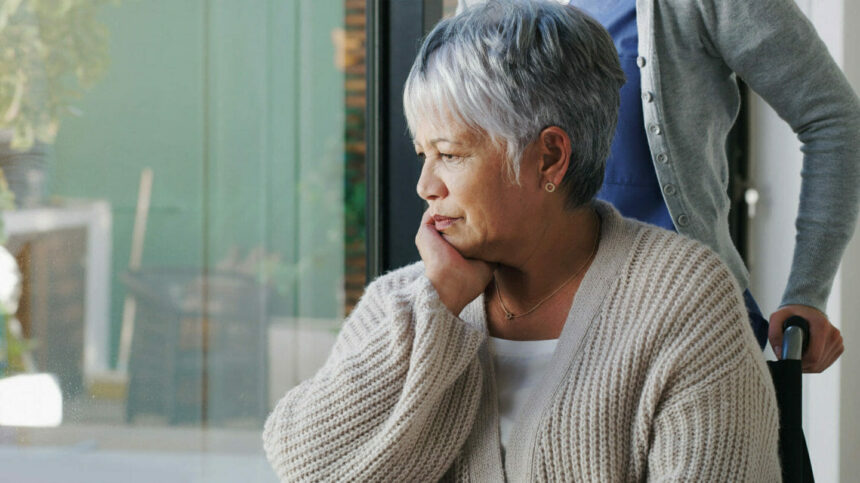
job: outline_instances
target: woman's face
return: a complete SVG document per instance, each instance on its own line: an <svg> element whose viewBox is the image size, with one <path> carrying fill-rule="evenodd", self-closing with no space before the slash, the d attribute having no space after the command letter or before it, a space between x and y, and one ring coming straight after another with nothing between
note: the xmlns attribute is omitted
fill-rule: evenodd
<svg viewBox="0 0 860 483"><path fill-rule="evenodd" d="M528 233L532 233L540 211L538 204L541 191L536 169L530 169L529 147L523 157L520 172L521 185L517 185L511 182L507 173L504 148L494 144L489 137L452 122L433 123L423 122L417 125L414 141L416 152L423 163L421 175L417 185L417 193L428 203L435 227L464 257L494 262L504 261L510 250L517 250Z"/></svg>

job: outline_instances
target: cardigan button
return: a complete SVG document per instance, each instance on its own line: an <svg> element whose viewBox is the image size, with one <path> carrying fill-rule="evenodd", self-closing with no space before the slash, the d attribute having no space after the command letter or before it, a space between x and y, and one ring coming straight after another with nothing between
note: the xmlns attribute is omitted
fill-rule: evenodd
<svg viewBox="0 0 860 483"><path fill-rule="evenodd" d="M675 195L677 191L675 185L671 184L668 184L663 187L663 191L665 195L671 196Z"/></svg>
<svg viewBox="0 0 860 483"><path fill-rule="evenodd" d="M659 153L656 158L658 159L656 160L662 164L667 164L668 162L668 156L664 153Z"/></svg>
<svg viewBox="0 0 860 483"><path fill-rule="evenodd" d="M636 60L636 62L639 68L643 68L646 64L646 59L642 56L638 56Z"/></svg>
<svg viewBox="0 0 860 483"><path fill-rule="evenodd" d="M688 226L689 222L689 218L686 214L682 214L677 217L677 224L682 227Z"/></svg>
<svg viewBox="0 0 860 483"><path fill-rule="evenodd" d="M662 130L659 125L655 124L651 124L649 127L650 132L653 134L658 135L662 133Z"/></svg>
<svg viewBox="0 0 860 483"><path fill-rule="evenodd" d="M649 103L653 101L654 97L652 93L650 91L646 91L642 93L642 98L645 102Z"/></svg>

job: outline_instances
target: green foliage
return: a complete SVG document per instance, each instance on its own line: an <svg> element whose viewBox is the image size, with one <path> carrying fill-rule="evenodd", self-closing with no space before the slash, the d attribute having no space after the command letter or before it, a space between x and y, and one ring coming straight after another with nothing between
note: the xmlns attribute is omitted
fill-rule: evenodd
<svg viewBox="0 0 860 483"><path fill-rule="evenodd" d="M11 333L9 323L14 314L10 314L2 302L0 305L0 340L0 377L9 372L19 372L22 367L22 355L31 349L28 341ZM8 241L2 214L5 211L15 209L14 194L10 189L2 169L0 169L0 245L4 245Z"/></svg>
<svg viewBox="0 0 860 483"><path fill-rule="evenodd" d="M4 245L7 240L5 229L5 226L2 215L4 211L15 209L14 194L9 187L2 169L0 169L0 245Z"/></svg>
<svg viewBox="0 0 860 483"><path fill-rule="evenodd" d="M347 244L357 241L364 242L366 230L366 184L363 180L352 184L347 184L345 191L345 204L344 208L345 228L345 236Z"/></svg>
<svg viewBox="0 0 860 483"><path fill-rule="evenodd" d="M117 4L119 0L3 0L0 4L0 128L14 129L12 147L21 150L29 149L36 140L48 143L54 142L61 118L67 114L78 114L72 103L81 97L83 90L92 86L106 71L108 64L108 30L97 18L98 10L107 3Z"/></svg>
<svg viewBox="0 0 860 483"><path fill-rule="evenodd" d="M28 368L25 362L26 357L38 348L38 341L26 338L12 329L12 319L4 314L2 315L3 325L2 329L6 331L5 336L6 345L5 354L1 353L3 349L0 345L0 365L3 369L0 373L0 375L5 375L28 372Z"/></svg>

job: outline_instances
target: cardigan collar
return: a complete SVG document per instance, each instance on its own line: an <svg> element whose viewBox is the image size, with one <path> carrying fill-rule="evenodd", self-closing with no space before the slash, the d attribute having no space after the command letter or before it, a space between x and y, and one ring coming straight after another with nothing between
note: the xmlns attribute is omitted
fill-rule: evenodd
<svg viewBox="0 0 860 483"><path fill-rule="evenodd" d="M513 429L504 463L505 473L501 473L502 463L499 434L498 405L493 364L486 340L479 351L479 359L484 373L481 403L472 431L463 450L463 460L475 481L502 481L506 478L513 481L532 481L535 475L531 474L540 424L554 397L563 384L586 337L620 272L628 262L635 236L642 224L625 219L608 203L596 200L593 205L601 219L600 240L595 258L585 275L575 296L559 339L559 343L546 372L534 389L526 406L532 410L520 416ZM482 293L462 311L461 318L481 326L487 334L485 299Z"/></svg>

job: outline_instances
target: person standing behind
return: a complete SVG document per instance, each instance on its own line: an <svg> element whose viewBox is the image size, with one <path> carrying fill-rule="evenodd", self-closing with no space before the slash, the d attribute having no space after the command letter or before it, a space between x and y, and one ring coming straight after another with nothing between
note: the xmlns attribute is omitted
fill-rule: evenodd
<svg viewBox="0 0 860 483"><path fill-rule="evenodd" d="M628 81L623 88L619 121L599 198L611 202L624 215L676 231L703 242L719 253L742 286L752 328L762 348L769 337L775 353L780 355L783 322L794 314L810 320L811 343L802 363L806 372L822 372L843 353L842 337L823 311L842 255L853 232L860 202L860 101L814 29L792 0L664 0L605 0L563 0L596 18L611 33ZM797 237L790 275L779 309L771 315L769 327L750 292L748 272L730 238L728 220L730 201L727 194L729 172L725 145L741 104L736 77L740 77L787 121L801 141L804 154L800 203L796 223ZM458 11L485 0L459 0Z"/></svg>

